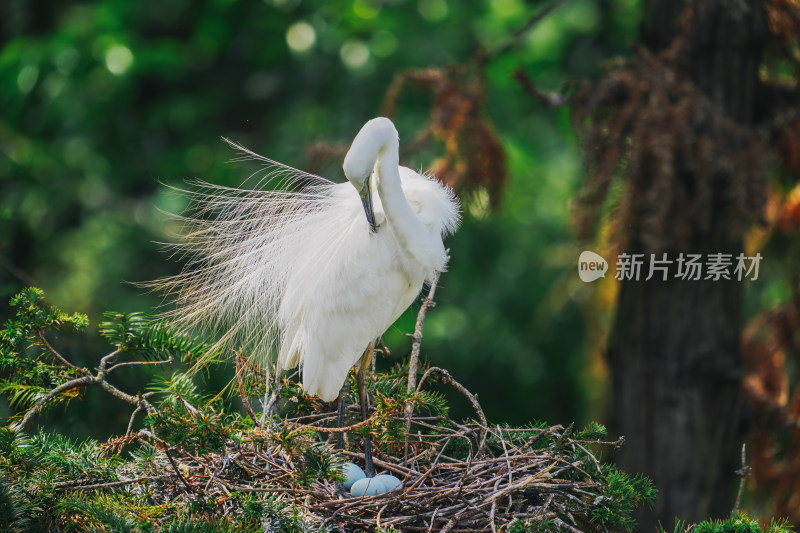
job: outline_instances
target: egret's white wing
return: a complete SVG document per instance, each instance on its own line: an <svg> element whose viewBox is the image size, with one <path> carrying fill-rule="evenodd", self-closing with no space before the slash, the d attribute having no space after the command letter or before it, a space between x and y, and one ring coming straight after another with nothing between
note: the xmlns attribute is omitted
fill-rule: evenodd
<svg viewBox="0 0 800 533"><path fill-rule="evenodd" d="M169 246L187 260L182 274L155 281L151 286L167 294L176 303L175 308L163 314L182 327L220 335L215 351L240 350L265 361L274 350L279 337L278 310L290 280L312 262L321 268L341 237L337 229L343 221L330 219L331 208L341 206L335 193L341 186L317 176L302 172L258 155L238 145L231 143L240 153L239 159L257 160L264 165L252 189L228 188L194 180L190 190L182 191L190 200L190 214L180 217L184 224L181 242ZM280 186L278 190L265 189L266 186Z"/></svg>
<svg viewBox="0 0 800 533"><path fill-rule="evenodd" d="M183 327L221 334L215 351L241 350L265 364L277 350L282 368L301 364L305 389L328 401L335 399L349 370L367 346L383 333L412 302L434 270L443 268L446 260L441 242L442 235L454 230L459 220L458 205L451 191L432 179L400 167L403 192L439 251L426 266L414 261L401 247L387 225L375 233L370 232L357 191L348 183L336 184L265 158L231 142L241 155L239 159L255 160L264 164L262 176L251 189L228 188L197 181L187 193L191 201L190 215L181 217L185 224L184 238L172 248L188 260L183 273L151 284L173 298L177 307L165 314ZM378 225L386 221L380 199L375 197L375 214ZM279 185L279 190L265 189L263 185Z"/></svg>

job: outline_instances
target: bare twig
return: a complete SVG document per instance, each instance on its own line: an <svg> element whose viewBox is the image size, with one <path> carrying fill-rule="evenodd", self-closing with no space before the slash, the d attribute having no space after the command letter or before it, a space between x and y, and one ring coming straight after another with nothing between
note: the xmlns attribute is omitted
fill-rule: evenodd
<svg viewBox="0 0 800 533"><path fill-rule="evenodd" d="M417 383L417 373L422 337L422 329L425 318L429 309L435 306L434 297L440 275L440 271L436 271L430 285L428 296L423 301L417 317L414 334L412 338L412 349L409 362L409 370L407 390L407 394L411 395L415 392Z"/></svg>
<svg viewBox="0 0 800 533"><path fill-rule="evenodd" d="M122 391L104 379L97 376L95 376L91 383L98 384L105 390L117 398L130 404L136 406L142 405L149 414L156 409L146 400L144 396L133 396Z"/></svg>
<svg viewBox="0 0 800 533"><path fill-rule="evenodd" d="M368 425L377 419L378 413L372 413L374 414L367 419L351 425L343 427L331 427L315 426L300 424L295 425L299 429L327 433L344 433L356 430Z"/></svg>
<svg viewBox="0 0 800 533"><path fill-rule="evenodd" d="M732 515L737 513L740 508L741 500L746 483L746 477L750 475L751 469L746 462L746 444L743 444L741 454L741 468L736 471L736 474L740 476L740 482L737 495L734 506L731 512Z"/></svg>
<svg viewBox="0 0 800 533"><path fill-rule="evenodd" d="M542 104L548 107L554 108L562 106L569 103L570 99L560 93L543 91L537 86L527 73L521 68L517 68L514 73L513 76L518 82L524 91L538 100Z"/></svg>
<svg viewBox="0 0 800 533"><path fill-rule="evenodd" d="M127 435L131 434L136 415L141 411L143 410L141 405L140 405L136 407L136 409L132 412L126 432L126 436Z"/></svg>
<svg viewBox="0 0 800 533"><path fill-rule="evenodd" d="M98 368L98 376L103 378L107 372L107 365L113 360L121 353L122 353L122 349L118 349L114 351L101 358L100 364Z"/></svg>
<svg viewBox="0 0 800 533"><path fill-rule="evenodd" d="M266 405L262 405L263 410L260 421L263 428L268 415L277 404L280 397L281 389L281 369L280 364L276 362L272 390ZM267 394L265 391L265 399Z"/></svg>
<svg viewBox="0 0 800 533"><path fill-rule="evenodd" d="M451 376L448 371L437 367L430 367L422 376L417 387L418 392L425 379L434 374L436 379L455 388L465 396L470 402L479 418L481 426L481 434L479 442L478 454L482 453L485 446L488 429L488 422L476 396L473 394Z"/></svg>
<svg viewBox="0 0 800 533"><path fill-rule="evenodd" d="M113 365L106 370L106 375L117 369L122 367L129 366L151 365L155 365L170 364L174 361L172 357L167 358L169 359L158 361L131 361L119 363Z"/></svg>
<svg viewBox="0 0 800 533"><path fill-rule="evenodd" d="M247 397L244 388L242 374L244 367L245 358L239 354L236 355L236 364L235 375L237 382L238 389L244 410L253 421L256 426L260 428L263 427L261 423L253 410Z"/></svg>
<svg viewBox="0 0 800 533"><path fill-rule="evenodd" d="M407 393L410 397L417 389L417 377L418 365L420 354L423 324L428 310L435 305L433 298L434 298L441 271L436 271L432 279L428 295L423 301L417 317L414 334L412 338L412 348L409 363ZM411 420L413 413L413 402L409 402L405 408L406 419L405 430L407 435L410 431ZM406 444L405 452L406 458L408 455L408 448ZM450 254L448 249L446 253ZM447 260L449 262L449 254Z"/></svg>
<svg viewBox="0 0 800 533"><path fill-rule="evenodd" d="M56 357L60 362L68 367L68 368L77 369L78 367L71 363L62 356L48 341L44 335L43 331L39 331L38 335L41 341L46 347L50 353ZM80 369L85 372L85 369Z"/></svg>
<svg viewBox="0 0 800 533"><path fill-rule="evenodd" d="M543 20L554 11L570 0L557 0L530 17L526 23L493 49L478 56L479 60L484 63L502 54L517 44L520 39L533 29Z"/></svg>
<svg viewBox="0 0 800 533"><path fill-rule="evenodd" d="M470 508L466 507L457 513L449 520L445 526L441 531L441 533L447 533L451 531L461 518Z"/></svg>
<svg viewBox="0 0 800 533"><path fill-rule="evenodd" d="M174 471L177 475L186 489L190 492L197 492L188 482L183 475L172 457L169 451L168 446L165 446L163 450L165 455L169 461Z"/></svg>
<svg viewBox="0 0 800 533"><path fill-rule="evenodd" d="M62 393L78 387L82 387L94 383L97 379L92 376L84 376L84 377L73 379L56 387L48 393L32 407L26 413L19 423L10 426L14 431L18 431L25 427L32 418L40 412L44 405L58 395Z"/></svg>
<svg viewBox="0 0 800 533"><path fill-rule="evenodd" d="M53 485L56 491L77 491L94 490L108 488L113 488L133 484L171 478L173 474L163 474L165 475L149 476L145 476L127 480L123 480L85 485L78 485L70 483L65 484L57 483Z"/></svg>

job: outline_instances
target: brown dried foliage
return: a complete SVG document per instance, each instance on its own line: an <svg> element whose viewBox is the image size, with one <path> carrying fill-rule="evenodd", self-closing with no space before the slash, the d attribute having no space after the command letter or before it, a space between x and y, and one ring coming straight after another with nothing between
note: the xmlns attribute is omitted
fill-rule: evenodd
<svg viewBox="0 0 800 533"><path fill-rule="evenodd" d="M781 44L785 45L797 40L800 35L800 1L796 0L768 0L765 4L769 29L774 38Z"/></svg>
<svg viewBox="0 0 800 533"><path fill-rule="evenodd" d="M794 120L780 131L777 142L777 149L786 169L794 175L800 177L800 120Z"/></svg>
<svg viewBox="0 0 800 533"><path fill-rule="evenodd" d="M743 383L750 418L749 425L757 429L750 440L750 465L752 469L751 488L754 494L770 494L773 508L771 512L777 516L785 516L795 523L800 522L800 454L800 385L787 374L787 366L796 366L800 361L800 291L792 301L757 317L746 330L743 341L743 360L746 373Z"/></svg>
<svg viewBox="0 0 800 533"><path fill-rule="evenodd" d="M398 98L409 82L421 89L432 92L433 99L429 122L417 135L412 147L428 141L432 137L443 143L445 154L433 163L433 174L460 194L474 192L483 188L488 192L491 204L494 208L499 204L507 177L507 170L505 154L495 129L485 115L486 85L482 62L473 64L459 65L439 69L412 70L397 75L387 91L382 112L387 117L393 116Z"/></svg>
<svg viewBox="0 0 800 533"><path fill-rule="evenodd" d="M795 231L800 229L800 184L798 184L789 194L781 207L779 218L780 227L785 231Z"/></svg>
<svg viewBox="0 0 800 533"><path fill-rule="evenodd" d="M632 63L611 73L596 87L583 91L574 101L576 128L583 133L590 174L586 184L577 199L575 213L580 236L587 238L592 235L615 179L622 178L624 187L622 197L616 200L617 217L614 238L621 247L633 241L640 243L645 250L653 253L687 247L695 235L706 233L720 208L733 210L732 221L742 221L740 225L732 224L729 231L739 233L744 222L760 215L766 198L764 177L765 149L757 134L731 120L685 75L677 68L676 46L661 54L655 55L642 48ZM725 198L725 205L719 205L718 198Z"/></svg>
<svg viewBox="0 0 800 533"><path fill-rule="evenodd" d="M768 102L774 107L780 109L775 114L773 131L777 152L786 169L795 176L800 176L800 102L800 93L798 93L797 79L800 72L800 0L766 0L765 5L768 25L772 39L764 63L768 68L762 74L762 93L761 100ZM783 71L783 76L779 73L776 79L769 79L769 74L772 65L778 73ZM793 76L789 79L785 76L788 70L793 71Z"/></svg>

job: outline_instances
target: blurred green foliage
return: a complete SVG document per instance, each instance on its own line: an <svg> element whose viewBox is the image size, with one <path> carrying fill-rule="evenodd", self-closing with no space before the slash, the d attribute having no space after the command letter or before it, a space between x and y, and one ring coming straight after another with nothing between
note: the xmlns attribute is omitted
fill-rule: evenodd
<svg viewBox="0 0 800 533"><path fill-rule="evenodd" d="M691 531L699 533L791 533L795 529L784 520L779 520L771 519L769 525L762 527L757 520L750 518L746 513L740 512L735 512L728 520L710 520L688 526L682 522L678 521L674 528L674 533L686 532ZM659 533L667 533L662 526L658 528Z"/></svg>
<svg viewBox="0 0 800 533"><path fill-rule="evenodd" d="M548 3L517 0L456 1L452 0L195 0L67 2L7 0L0 5L0 297L5 301L23 285L40 285L61 308L87 310L92 323L99 324L101 309L144 310L159 303L158 296L143 294L125 281L142 281L177 272L181 264L169 261L155 242L171 240L173 228L159 210L178 213L184 205L161 182L174 185L191 176L226 185L239 185L252 169L225 163L233 155L219 137L226 136L276 160L301 168L308 166L307 147L313 142L348 143L363 122L379 113L385 92L394 76L408 68L440 67L469 60L478 49L501 43ZM519 87L510 74L520 66L546 90L559 90L571 79L599 77L605 60L626 52L638 26L639 0L574 0L561 7L487 66L488 90L486 112L498 131L509 160L510 177L500 210L488 215L479 203L466 203L464 227L447 242L453 258L437 293L438 306L428 316L422 355L444 367L481 398L490 420L518 423L534 419L587 422L602 392L591 380L583 303L592 293L573 274L578 248L569 230L569 202L581 182L581 156L565 110L546 109ZM108 426L123 430L128 417L97 397L89 421L79 406L71 406L61 422L79 437L108 435ZM412 88L401 95L395 118L402 139L409 140L428 118L430 95ZM395 360L407 354L416 308L412 308L385 337ZM427 168L441 152L435 144L402 162L413 168ZM324 170L330 179L343 179L337 163ZM91 346L73 353L98 353ZM233 372L220 372L224 384ZM64 336L55 343L78 342Z"/></svg>

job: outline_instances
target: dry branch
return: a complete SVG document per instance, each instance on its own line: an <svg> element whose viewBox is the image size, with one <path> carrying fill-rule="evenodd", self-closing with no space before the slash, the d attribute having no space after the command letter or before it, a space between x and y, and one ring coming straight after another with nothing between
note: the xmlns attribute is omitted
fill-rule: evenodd
<svg viewBox="0 0 800 533"><path fill-rule="evenodd" d="M415 325L415 331L412 337L412 349L409 362L407 393L410 395L417 390L417 373L421 347L423 323L429 309L435 305L434 298L436 289L440 275L440 271L436 271L430 285L428 295L423 301ZM408 433L410 426L410 421L413 411L413 404L410 403L406 408L406 415L407 419L406 428L406 433ZM450 261L448 255L447 261Z"/></svg>

